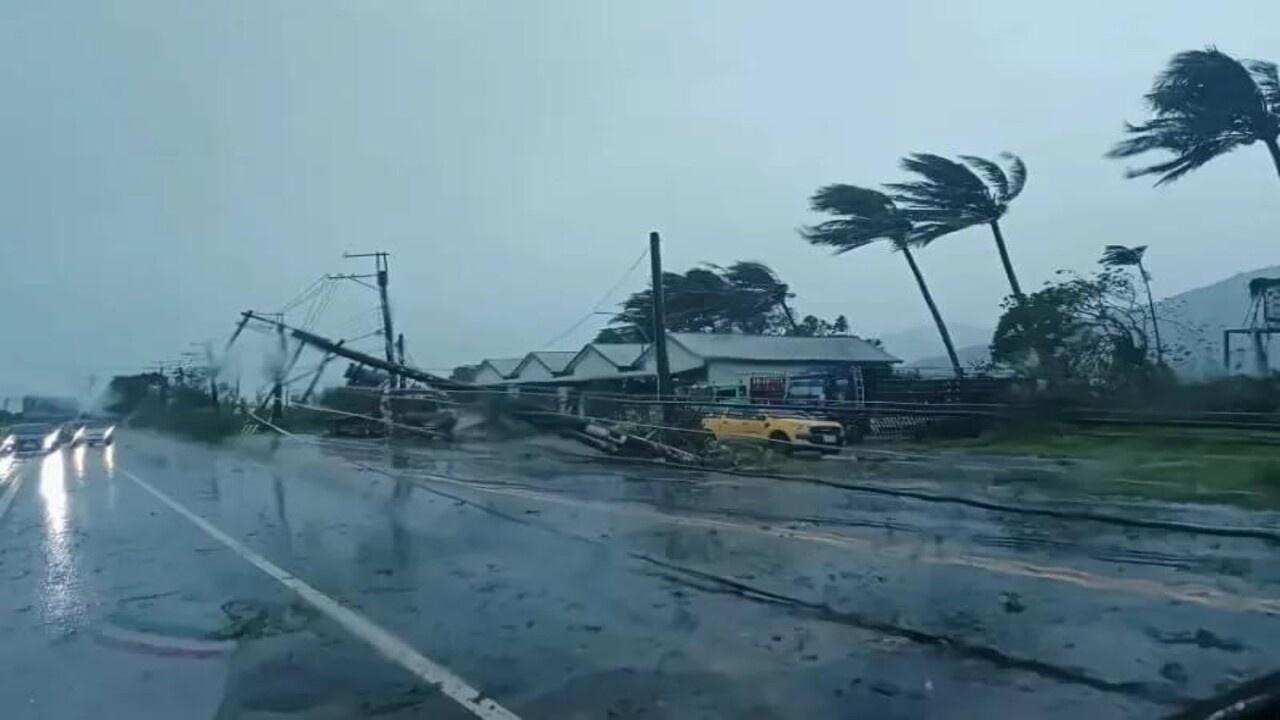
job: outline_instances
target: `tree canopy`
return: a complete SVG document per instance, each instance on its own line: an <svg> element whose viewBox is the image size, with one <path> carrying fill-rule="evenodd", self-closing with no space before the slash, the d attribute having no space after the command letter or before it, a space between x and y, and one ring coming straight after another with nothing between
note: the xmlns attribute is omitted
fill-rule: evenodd
<svg viewBox="0 0 1280 720"><path fill-rule="evenodd" d="M787 335L843 334L848 332L848 321L842 317L829 322L810 315L796 321L787 302L793 296L788 285L768 266L760 262L740 261L726 267L707 263L682 273L668 272L663 274L663 282L667 330L676 332L731 333ZM596 336L595 342L647 342L651 340L652 306L652 291L646 288L631 295L622 304L622 308Z"/></svg>
<svg viewBox="0 0 1280 720"><path fill-rule="evenodd" d="M917 244L925 244L939 237L973 226L998 221L1024 189L1027 176L1026 165L1013 153L1002 153L1000 157L1009 165L1007 171L995 162L977 156L960 156L960 162L929 153L914 153L901 160L902 169L915 175L920 179L886 185L898 205L904 209L914 225L910 240Z"/></svg>
<svg viewBox="0 0 1280 720"><path fill-rule="evenodd" d="M1138 386L1155 376L1154 345L1147 336L1146 314L1129 275L1115 268L1109 268L1091 277L1068 274L1065 280L1051 284L1019 301L1006 301L1004 313L998 323L991 347L993 361L1013 368L1028 376L1044 380L1058 387L1073 386L1091 390L1117 390Z"/></svg>
<svg viewBox="0 0 1280 720"><path fill-rule="evenodd" d="M1240 147L1259 142L1266 144L1280 173L1280 149L1276 144L1280 129L1280 80L1275 63L1235 58L1214 48L1177 53L1157 77L1145 98L1153 116L1148 121L1124 126L1128 137L1115 145L1108 157L1127 158L1158 150L1172 154L1172 158L1127 171L1129 177L1158 176L1157 185L1172 182L1221 155Z"/></svg>

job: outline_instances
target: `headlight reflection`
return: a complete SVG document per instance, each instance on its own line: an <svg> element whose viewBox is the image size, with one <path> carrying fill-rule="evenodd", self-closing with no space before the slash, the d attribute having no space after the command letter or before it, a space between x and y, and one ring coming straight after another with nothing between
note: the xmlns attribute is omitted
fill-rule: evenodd
<svg viewBox="0 0 1280 720"><path fill-rule="evenodd" d="M77 479L83 480L85 476L85 471L86 447L83 445L77 445L73 450L73 463Z"/></svg>
<svg viewBox="0 0 1280 720"><path fill-rule="evenodd" d="M69 503L64 455L60 451L43 457L40 470L39 494L44 505L45 525L44 530L45 574L43 600L47 622L64 623L76 620L82 611L78 590L78 582L75 565L73 535L69 527Z"/></svg>

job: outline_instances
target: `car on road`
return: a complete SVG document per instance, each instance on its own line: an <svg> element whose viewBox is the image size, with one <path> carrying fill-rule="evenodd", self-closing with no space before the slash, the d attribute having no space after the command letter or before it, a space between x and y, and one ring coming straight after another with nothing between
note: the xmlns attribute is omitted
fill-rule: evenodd
<svg viewBox="0 0 1280 720"><path fill-rule="evenodd" d="M12 433L7 430L0 433L0 458L11 455L16 452L16 439Z"/></svg>
<svg viewBox="0 0 1280 720"><path fill-rule="evenodd" d="M72 440L72 445L101 446L108 446L113 443L115 426L113 423L101 421L89 421L81 425L76 431Z"/></svg>
<svg viewBox="0 0 1280 720"><path fill-rule="evenodd" d="M11 428L11 433L14 439L14 451L18 454L42 454L57 449L60 443L59 436L61 432L60 426L48 423L23 423L15 425Z"/></svg>
<svg viewBox="0 0 1280 720"><path fill-rule="evenodd" d="M758 408L730 408L722 410L711 416L703 418L702 427L712 433L717 440L736 439L757 439L787 444L782 448L787 452L803 449L817 450L825 454L838 453L845 443L845 434L840 422L811 417L798 413L774 413Z"/></svg>

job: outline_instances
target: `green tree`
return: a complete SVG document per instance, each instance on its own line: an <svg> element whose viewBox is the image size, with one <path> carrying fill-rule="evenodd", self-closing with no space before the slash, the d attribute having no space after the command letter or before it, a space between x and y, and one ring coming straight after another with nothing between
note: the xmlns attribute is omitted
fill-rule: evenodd
<svg viewBox="0 0 1280 720"><path fill-rule="evenodd" d="M744 324L755 318L774 319L774 312L780 313L783 321L794 331L798 326L787 300L793 296L788 285L780 279L772 269L763 263L754 261L738 261L727 267L709 266L718 271L727 284L731 292L737 294L735 312L740 318L739 323ZM764 332L766 328L761 327L755 332Z"/></svg>
<svg viewBox="0 0 1280 720"><path fill-rule="evenodd" d="M764 263L740 261L726 267L708 264L680 273L669 272L662 274L666 314L665 323L668 331L681 332L771 334L795 334L802 330L786 301L793 296L788 285ZM595 343L646 342L650 340L653 303L651 289L646 289L630 295L622 304L622 308L596 336Z"/></svg>
<svg viewBox="0 0 1280 720"><path fill-rule="evenodd" d="M960 156L961 163L934 154L916 153L901 160L902 169L919 176L918 180L887 185L899 207L905 210L913 224L912 243L923 245L943 236L977 225L987 225L992 233L1013 295L1020 299L1024 296L1012 264L999 222L1013 201L1024 189L1027 175L1025 165L1020 158L1010 153L1001 153L1008 166L1007 171L995 162L977 156Z"/></svg>
<svg viewBox="0 0 1280 720"><path fill-rule="evenodd" d="M1156 375L1157 366L1151 364L1144 312L1129 275L1115 268L1108 268L1092 277L1069 275L1065 280L1051 284L1021 300L1006 301L991 346L993 361L1013 368L1030 377L1044 380L1057 389L1076 387L1094 393L1139 388Z"/></svg>
<svg viewBox="0 0 1280 720"><path fill-rule="evenodd" d="M1109 267L1135 267L1144 285L1155 342L1157 362L1164 365L1164 352L1160 334L1159 324L1150 284L1151 276L1146 270L1142 261L1148 246L1137 246L1129 247L1118 245L1107 245L1104 250L1100 263Z"/></svg>
<svg viewBox="0 0 1280 720"><path fill-rule="evenodd" d="M1145 98L1152 114L1151 120L1136 124L1126 124L1127 138L1118 143L1107 155L1114 158L1127 158L1155 150L1163 150L1173 155L1172 159L1127 171L1129 177L1158 175L1157 185L1171 182L1215 158L1239 147L1261 142L1268 150L1276 170L1280 174L1280 82L1275 63L1235 58L1210 46L1203 50L1186 51L1176 54L1157 77Z"/></svg>
<svg viewBox="0 0 1280 720"><path fill-rule="evenodd" d="M807 315L800 321L786 331L785 335L799 337L815 337L846 336L850 334L850 328L847 318L843 315L838 315L834 321L829 322L813 315ZM879 347L879 340L868 340Z"/></svg>
<svg viewBox="0 0 1280 720"><path fill-rule="evenodd" d="M907 262L936 326L956 376L961 378L963 373L954 344L942 316L912 253L909 240L914 230L913 221L885 194L875 190L844 184L835 184L820 188L809 201L814 211L832 215L836 218L801 229L801 236L811 244L835 248L837 254L848 252L882 240L888 241L894 250L901 252Z"/></svg>

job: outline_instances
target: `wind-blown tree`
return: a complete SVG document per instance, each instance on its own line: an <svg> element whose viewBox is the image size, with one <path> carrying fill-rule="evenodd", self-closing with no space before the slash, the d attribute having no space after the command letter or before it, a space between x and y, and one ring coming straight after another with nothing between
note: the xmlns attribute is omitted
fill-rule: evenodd
<svg viewBox="0 0 1280 720"><path fill-rule="evenodd" d="M1155 150L1163 150L1173 155L1172 159L1127 171L1129 177L1157 175L1156 185L1170 183L1215 158L1239 147L1261 142L1268 150L1279 175L1280 169L1280 82L1275 63L1235 58L1211 47L1203 49L1177 53L1155 80L1145 98L1153 117L1142 123L1126 125L1127 138L1118 143L1107 155L1114 158L1127 158Z"/></svg>
<svg viewBox="0 0 1280 720"><path fill-rule="evenodd" d="M1013 201L1023 190L1027 177L1025 164L1014 154L1005 152L1000 156L1008 164L1008 171L993 161L974 156L960 156L961 163L934 154L916 153L901 159L902 169L919 176L919 180L886 185L899 207L905 210L914 225L911 240L913 244L926 244L940 237L977 225L987 225L992 233L1013 295L1021 300L1024 296L1014 270L999 223Z"/></svg>
<svg viewBox="0 0 1280 720"><path fill-rule="evenodd" d="M788 298L793 297L788 285L780 279L772 269L763 263L754 261L738 261L726 268L712 265L707 266L718 271L733 291L740 294L739 309L743 315L742 322L752 317L767 318L775 308L782 314L782 318L793 332L799 327L787 302ZM754 332L764 332L765 327L760 327Z"/></svg>
<svg viewBox="0 0 1280 720"><path fill-rule="evenodd" d="M811 244L835 248L837 254L848 252L882 240L886 241L905 258L934 321L956 376L961 377L963 373L952 339L932 295L911 251L910 240L915 227L909 215L898 207L889 196L876 190L843 184L834 184L820 188L809 201L814 211L832 215L836 218L801 229L801 236Z"/></svg>
<svg viewBox="0 0 1280 720"><path fill-rule="evenodd" d="M796 334L834 333L839 325L813 318L797 323L786 301L793 296L788 286L764 263L741 261L725 267L709 264L680 273L668 272L663 274L666 326L669 331L684 332L769 334L773 335ZM630 295L622 304L622 308L597 335L595 342L649 342L651 333L652 294L649 288Z"/></svg>
<svg viewBox="0 0 1280 720"><path fill-rule="evenodd" d="M1135 267L1144 285L1156 348L1157 363L1164 365L1163 347L1160 335L1159 325L1150 284L1151 276L1146 270L1143 261L1147 245L1129 247L1118 245L1109 245L1104 248L1103 255L1099 262L1107 267Z"/></svg>
<svg viewBox="0 0 1280 720"><path fill-rule="evenodd" d="M1114 398L1117 392L1140 391L1165 375L1151 360L1145 313L1130 274L1115 268L1106 268L1091 278L1065 272L1066 278L1033 293L1022 300L1006 300L991 345L992 359L1030 377L1045 381L1055 391L1083 390L1095 397Z"/></svg>

